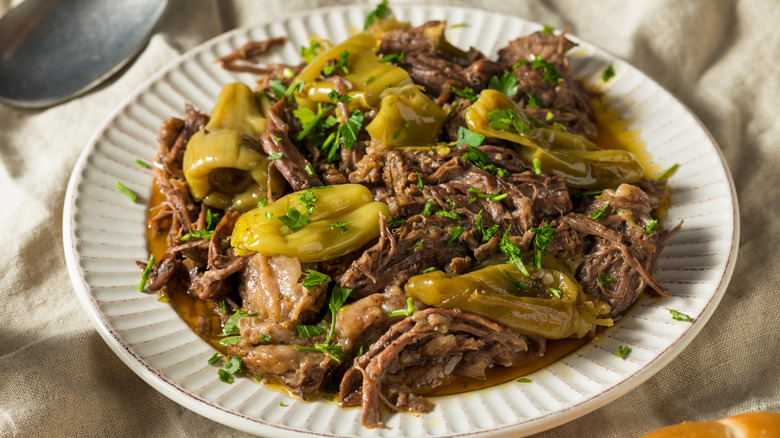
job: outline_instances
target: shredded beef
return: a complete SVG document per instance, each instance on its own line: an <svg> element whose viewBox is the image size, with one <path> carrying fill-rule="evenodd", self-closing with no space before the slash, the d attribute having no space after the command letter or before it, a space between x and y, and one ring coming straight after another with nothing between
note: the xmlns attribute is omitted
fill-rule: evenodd
<svg viewBox="0 0 780 438"><path fill-rule="evenodd" d="M453 376L465 376L484 379L486 370L496 365L511 366L516 360L543 354L545 345L542 339L532 339L518 334L480 316L453 309L431 308L417 312L394 325L363 355L355 359L353 366L345 373L340 387L339 400L344 405L363 405L362 425L369 428L382 427L382 408L423 413L430 409L427 400L418 394L440 385Z"/></svg>

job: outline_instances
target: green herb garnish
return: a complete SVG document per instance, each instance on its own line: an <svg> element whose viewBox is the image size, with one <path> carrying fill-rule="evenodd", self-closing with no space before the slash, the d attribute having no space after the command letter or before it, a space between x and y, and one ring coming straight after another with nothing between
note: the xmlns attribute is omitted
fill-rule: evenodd
<svg viewBox="0 0 780 438"><path fill-rule="evenodd" d="M310 47L301 47L300 53L302 57L306 63L311 63L318 55L318 49L322 46L320 46L319 42L314 39L310 39Z"/></svg>
<svg viewBox="0 0 780 438"><path fill-rule="evenodd" d="M538 109L544 107L543 103L540 98L528 92L525 92L527 99L528 97L528 102L527 106L530 108ZM552 114L550 113L548 112L548 114Z"/></svg>
<svg viewBox="0 0 780 438"><path fill-rule="evenodd" d="M615 76L615 72L613 66L610 64L606 69L602 75L602 79L604 82L608 82L611 78Z"/></svg>
<svg viewBox="0 0 780 438"><path fill-rule="evenodd" d="M348 50L345 50L340 53L336 62L332 65L325 65L322 71L324 76L328 77L334 74L337 70L341 69L344 74L349 74L348 64L349 56L350 55Z"/></svg>
<svg viewBox="0 0 780 438"><path fill-rule="evenodd" d="M191 232L186 234L185 234L180 237L180 242L185 243L193 239L201 239L210 240L214 234L213 230L195 230Z"/></svg>
<svg viewBox="0 0 780 438"><path fill-rule="evenodd" d="M137 199L137 195L133 192L124 186L121 182L117 181L115 185L116 189L122 193L129 199L133 202L135 203Z"/></svg>
<svg viewBox="0 0 780 438"><path fill-rule="evenodd" d="M669 309L671 315L674 320L689 322L692 322L692 318L686 314L677 311L672 309Z"/></svg>
<svg viewBox="0 0 780 438"><path fill-rule="evenodd" d="M488 86L489 89L493 89L501 92L511 97L517 94L518 91L517 86L518 84L517 77L513 71L505 71L499 76L495 76L490 79Z"/></svg>
<svg viewBox="0 0 780 438"><path fill-rule="evenodd" d="M458 130L456 146L460 146L469 145L475 147L480 146L483 142L485 140L485 136L474 132L465 127L461 126Z"/></svg>
<svg viewBox="0 0 780 438"><path fill-rule="evenodd" d="M534 172L536 175L540 175L542 173L541 164L540 160L538 158L534 158L532 162Z"/></svg>
<svg viewBox="0 0 780 438"><path fill-rule="evenodd" d="M650 234L655 231L658 225L658 223L657 219L652 219L648 224L646 228L645 229L645 234Z"/></svg>
<svg viewBox="0 0 780 438"><path fill-rule="evenodd" d="M450 91L454 94L460 97L467 99L472 102L475 102L478 98L478 96L474 94L474 90L469 87L464 87L462 91L454 87L450 87Z"/></svg>
<svg viewBox="0 0 780 438"><path fill-rule="evenodd" d="M242 370L242 363L240 359L240 355L230 358L228 362L224 366L224 368L218 370L219 379L225 383L232 384L234 379L234 375L238 373Z"/></svg>
<svg viewBox="0 0 780 438"><path fill-rule="evenodd" d="M220 353L216 352L208 359L208 364L211 365L215 364L220 358Z"/></svg>
<svg viewBox="0 0 780 438"><path fill-rule="evenodd" d="M394 64L398 64L404 61L404 55L405 51L400 53L396 54L390 54L382 56L379 60L380 63L385 63L390 62Z"/></svg>
<svg viewBox="0 0 780 438"><path fill-rule="evenodd" d="M403 316L411 316L414 312L413 300L412 297L408 297L407 302L407 309L400 309L385 313L387 317Z"/></svg>
<svg viewBox="0 0 780 438"><path fill-rule="evenodd" d="M499 244L499 248L509 259L509 263L515 264L518 268L525 276L529 276L529 273L522 260L522 250L513 243L508 238L511 227L511 224L504 233Z"/></svg>
<svg viewBox="0 0 780 438"><path fill-rule="evenodd" d="M141 292L143 291L146 283L151 272L151 270L155 262L155 255L151 254L148 262L142 274L141 280L138 287L138 291Z"/></svg>
<svg viewBox="0 0 780 438"><path fill-rule="evenodd" d="M619 346L617 352L612 353L614 354L614 355L620 358L625 359L631 351L631 348L624 346Z"/></svg>
<svg viewBox="0 0 780 438"><path fill-rule="evenodd" d="M449 234L449 238L445 246L450 246L464 231L463 227L459 226L456 226L451 230Z"/></svg>
<svg viewBox="0 0 780 438"><path fill-rule="evenodd" d="M364 25L364 30L366 29L374 23L376 19L381 19L388 15L391 11L387 4L387 0L382 0L378 6L372 11L367 15Z"/></svg>
<svg viewBox="0 0 780 438"><path fill-rule="evenodd" d="M300 212L296 209L292 208L288 206L286 209L286 215L280 216L279 215L278 220L284 224L290 231L295 231L305 226L310 223L310 219L305 216Z"/></svg>
<svg viewBox="0 0 780 438"><path fill-rule="evenodd" d="M594 219L599 219L606 212L610 205L611 204L607 202L606 204L599 209L589 214Z"/></svg>
<svg viewBox="0 0 780 438"><path fill-rule="evenodd" d="M520 378L516 380L518 381L516 382L521 383L532 383L532 380L527 378Z"/></svg>
<svg viewBox="0 0 780 438"><path fill-rule="evenodd" d="M315 286L320 284L329 282L331 280L330 276L315 270L309 270L307 274L304 278L302 282L303 286L307 289L311 289Z"/></svg>
<svg viewBox="0 0 780 438"><path fill-rule="evenodd" d="M145 162L139 159L136 159L135 162L138 166L145 168L149 168L150 166Z"/></svg>
<svg viewBox="0 0 780 438"><path fill-rule="evenodd" d="M299 334L302 339L306 339L315 336L327 333L327 330L322 327L318 325L295 325L295 327L299 333Z"/></svg>
<svg viewBox="0 0 780 438"><path fill-rule="evenodd" d="M545 221L538 227L529 228L531 232L535 233L533 242L535 250L533 265L541 269L541 261L546 253L547 248L552 241L555 230L555 228L548 225L549 224Z"/></svg>
<svg viewBox="0 0 780 438"><path fill-rule="evenodd" d="M680 164L676 163L675 164L665 171L658 179L658 181L662 181L665 180L674 174L679 166L679 165Z"/></svg>
<svg viewBox="0 0 780 438"><path fill-rule="evenodd" d="M475 166L487 171L490 173L499 177L504 177L509 176L509 172L504 169L499 168L492 163L492 161L488 155L476 148L470 145L467 145L467 152L462 155L462 159L468 161L472 162Z"/></svg>

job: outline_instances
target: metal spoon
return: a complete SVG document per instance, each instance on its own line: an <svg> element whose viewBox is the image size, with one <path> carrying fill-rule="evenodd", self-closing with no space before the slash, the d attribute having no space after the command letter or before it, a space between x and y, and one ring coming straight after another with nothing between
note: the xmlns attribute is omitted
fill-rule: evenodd
<svg viewBox="0 0 780 438"><path fill-rule="evenodd" d="M14 106L28 108L42 108L66 101L95 87L116 72L143 48L167 7L168 0L27 0L0 18L0 101Z"/></svg>

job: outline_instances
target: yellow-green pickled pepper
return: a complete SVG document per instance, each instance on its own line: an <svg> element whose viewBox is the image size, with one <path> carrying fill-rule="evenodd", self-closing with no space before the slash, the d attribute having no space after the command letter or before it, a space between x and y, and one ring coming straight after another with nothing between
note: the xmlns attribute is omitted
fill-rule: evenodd
<svg viewBox="0 0 780 438"><path fill-rule="evenodd" d="M296 257L303 263L332 259L356 250L379 236L379 213L389 217L389 208L385 203L372 201L370 189L358 184L342 184L330 187L309 189L289 194L266 206L249 211L240 217L236 223L231 239L231 244L239 256L253 250L268 256L281 255Z"/></svg>

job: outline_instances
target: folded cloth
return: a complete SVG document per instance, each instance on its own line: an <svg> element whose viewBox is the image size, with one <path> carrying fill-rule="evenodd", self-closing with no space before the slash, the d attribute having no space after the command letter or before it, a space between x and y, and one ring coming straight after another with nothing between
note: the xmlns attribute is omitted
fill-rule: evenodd
<svg viewBox="0 0 780 438"><path fill-rule="evenodd" d="M720 146L731 169L738 192L742 224L739 257L731 284L715 313L696 339L663 370L629 393L590 414L536 436L543 437L633 437L662 426L687 420L711 420L729 415L759 410L780 411L780 377L775 359L780 348L780 301L776 297L780 284L780 206L777 189L780 185L780 119L780 56L780 34L775 30L780 18L780 5L775 0L713 1L706 0L625 2L618 0L564 0L528 2L449 0L450 4L479 7L549 24L558 30L570 26L570 32L616 53L662 84L700 116ZM350 3L336 0L193 1L173 0L158 30L142 53L111 81L76 99L46 110L19 110L0 104L0 224L19 227L0 238L0 297L5 315L0 334L0 436L182 436L237 437L241 433L185 409L147 385L113 354L90 324L74 296L63 257L61 220L66 186L77 155L110 114L139 84L187 49L225 30L317 7ZM0 15L10 7L9 1L0 1Z"/></svg>

